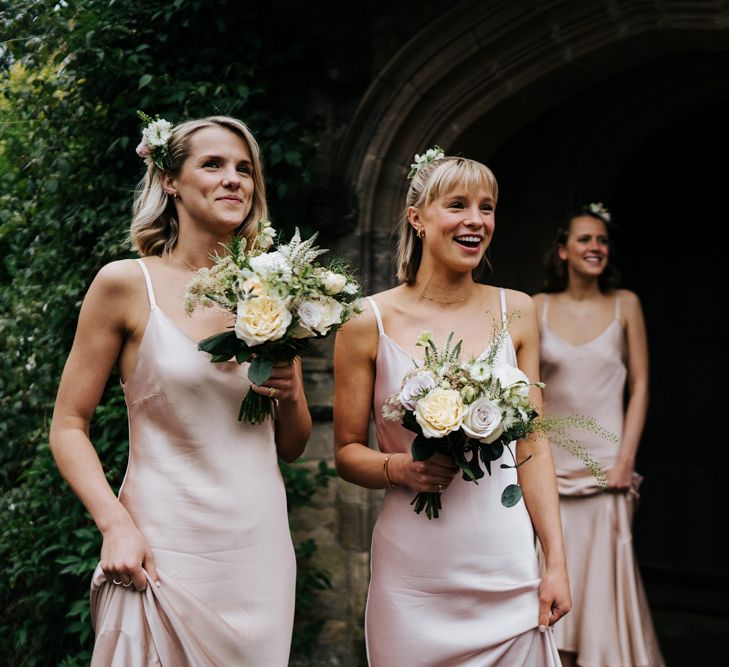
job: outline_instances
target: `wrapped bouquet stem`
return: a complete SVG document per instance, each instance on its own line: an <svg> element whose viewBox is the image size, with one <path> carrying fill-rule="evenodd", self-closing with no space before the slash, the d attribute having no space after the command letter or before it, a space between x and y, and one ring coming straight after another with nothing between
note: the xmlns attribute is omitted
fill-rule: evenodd
<svg viewBox="0 0 729 667"><path fill-rule="evenodd" d="M218 305L231 312L235 318L234 328L203 339L197 348L210 354L212 362L225 362L233 359L240 364L249 363L248 377L255 385L262 385L271 377L273 366L281 362L292 363L308 346L310 339L326 337L361 311L359 286L342 265L323 266L315 260L327 251L314 246L316 235L303 242L297 229L291 241L272 249L275 233L269 222L261 221L255 240L249 245L245 239L236 238L224 246L226 253L213 257L214 266L199 270L186 289L186 310L191 313L196 307ZM247 423L257 424L276 416L276 403L273 397L256 393L251 387L242 401L238 419Z"/></svg>
<svg viewBox="0 0 729 667"><path fill-rule="evenodd" d="M438 452L449 456L461 471L464 480L476 483L487 474L491 476L493 463L501 460L500 468L518 468L530 459L517 461L511 442L538 432L548 435L552 441L566 447L588 467L602 486L605 479L597 464L585 449L569 435L569 430L576 428L585 429L617 442L616 437L598 425L594 419L578 416L540 417L530 402L529 391L531 384L543 387L543 383L532 383L523 372L514 366L497 362L497 354L507 335L507 326L495 332L494 341L485 357L461 361L461 342L452 345L454 333L450 334L443 350L437 348L430 332L423 332L416 343L425 349L424 363L407 373L403 379L400 391L389 396L383 407L383 419L400 423L416 434L412 444L412 458L416 461L426 460ZM429 519L439 517L442 506L440 492L420 492L412 500L415 513L424 512ZM523 496L519 484L508 484L501 494L501 503L508 508L516 505Z"/></svg>

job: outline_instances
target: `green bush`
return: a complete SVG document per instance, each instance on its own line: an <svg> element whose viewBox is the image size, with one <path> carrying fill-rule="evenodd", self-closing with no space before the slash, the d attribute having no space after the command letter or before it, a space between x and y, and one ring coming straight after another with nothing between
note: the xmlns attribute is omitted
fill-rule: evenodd
<svg viewBox="0 0 729 667"><path fill-rule="evenodd" d="M138 108L173 121L223 112L244 119L260 141L266 162L270 201L276 227L312 229L302 212L308 208L309 176L306 167L315 155L311 128L304 110L310 83L300 67L305 46L295 16L287 16L275 2L246 2L243 15L238 0L205 1L125 2L22 0L0 3L0 75L3 79L0 113L0 409L0 465L2 526L0 530L0 639L5 663L13 665L86 665L92 638L87 599L90 574L98 559L100 540L91 520L56 471L47 446L47 434L56 388L75 330L79 305L91 280L103 263L130 255L124 240L128 225L132 190L143 169L133 150L139 138ZM125 408L117 379L112 378L92 424L92 437L113 488L117 488L125 468L127 437ZM308 542L296 548L302 565L298 594L300 607L305 609L316 589L327 585L326 576L306 565L316 546ZM284 468L291 504L306 502L315 489L329 478L326 470L315 477L288 466ZM317 633L316 619L298 623L294 646L305 653Z"/></svg>

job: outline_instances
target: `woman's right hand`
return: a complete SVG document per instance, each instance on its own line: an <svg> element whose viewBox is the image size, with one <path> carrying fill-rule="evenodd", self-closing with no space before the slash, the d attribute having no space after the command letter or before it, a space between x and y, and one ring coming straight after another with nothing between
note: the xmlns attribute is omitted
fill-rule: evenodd
<svg viewBox="0 0 729 667"><path fill-rule="evenodd" d="M411 454L402 453L391 455L388 464L388 474L392 483L397 485L406 486L417 492L440 492L447 488L459 470L450 457L444 454L437 453L428 459L421 461L413 461Z"/></svg>
<svg viewBox="0 0 729 667"><path fill-rule="evenodd" d="M156 585L160 585L153 554L147 541L130 520L121 524L117 524L103 532L103 543L101 551L101 567L109 582L129 588L132 584L137 591L143 591L147 585L145 569Z"/></svg>

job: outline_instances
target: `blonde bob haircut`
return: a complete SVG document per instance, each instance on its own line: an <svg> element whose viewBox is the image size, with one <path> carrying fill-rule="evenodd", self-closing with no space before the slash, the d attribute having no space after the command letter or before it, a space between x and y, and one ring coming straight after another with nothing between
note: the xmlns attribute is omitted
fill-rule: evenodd
<svg viewBox="0 0 729 667"><path fill-rule="evenodd" d="M241 138L247 146L252 159L254 188L251 210L236 231L236 235L249 238L256 233L258 221L268 219L262 160L258 144L247 126L239 120L224 116L213 116L205 118L187 121L174 127L169 143L170 168L164 172L153 163L148 165L146 174L136 188L133 205L133 215L129 235L129 239L134 250L142 256L159 255L172 251L178 242L179 224L174 198L163 190L162 180L164 173L177 176L190 153L192 135L203 128L217 126L227 129Z"/></svg>
<svg viewBox="0 0 729 667"><path fill-rule="evenodd" d="M486 190L496 203L498 196L498 186L494 175L489 168L479 162L461 157L448 156L421 167L411 181L406 198L406 207L399 224L399 233L397 253L397 277L399 281L409 284L414 283L422 255L422 243L407 216L407 208L423 208L438 198L456 190L471 192L475 190ZM480 272L481 266L473 272Z"/></svg>

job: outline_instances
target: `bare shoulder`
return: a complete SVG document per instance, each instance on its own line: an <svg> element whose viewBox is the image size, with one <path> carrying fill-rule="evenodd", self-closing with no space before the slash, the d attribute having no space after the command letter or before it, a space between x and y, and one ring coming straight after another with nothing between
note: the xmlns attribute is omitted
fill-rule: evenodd
<svg viewBox="0 0 729 667"><path fill-rule="evenodd" d="M537 293L531 297L534 302L537 309L541 310L547 297L546 293Z"/></svg>
<svg viewBox="0 0 729 667"><path fill-rule="evenodd" d="M90 290L110 298L125 298L138 291L143 284L143 278L142 271L135 260L127 259L110 262L103 266L96 275L92 283Z"/></svg>
<svg viewBox="0 0 729 667"><path fill-rule="evenodd" d="M378 305L384 305L385 307L397 303L402 296L404 288L401 284L393 288L379 292L375 294L371 295Z"/></svg>
<svg viewBox="0 0 729 667"><path fill-rule="evenodd" d="M358 315L345 323L338 331L336 337L336 347L340 350L346 350L347 356L359 353L375 358L379 336L377 321L372 305L368 299L363 299L363 311Z"/></svg>
<svg viewBox="0 0 729 667"><path fill-rule="evenodd" d="M105 265L100 269L91 284L84 299L81 314L83 322L92 322L94 326L104 325L120 331L132 331L145 324L148 311L148 301L144 279L141 269L133 259L115 261Z"/></svg>
<svg viewBox="0 0 729 667"><path fill-rule="evenodd" d="M620 300L621 306L631 309L640 309L640 299L636 293L626 289L617 289L617 298Z"/></svg>
<svg viewBox="0 0 729 667"><path fill-rule="evenodd" d="M536 312L536 308L535 299L523 292L510 289L505 289L506 295L507 314L520 313L522 317L533 317Z"/></svg>

